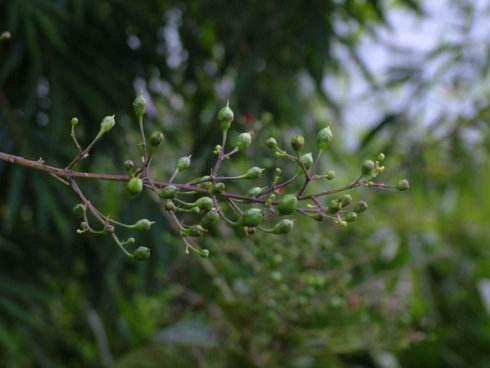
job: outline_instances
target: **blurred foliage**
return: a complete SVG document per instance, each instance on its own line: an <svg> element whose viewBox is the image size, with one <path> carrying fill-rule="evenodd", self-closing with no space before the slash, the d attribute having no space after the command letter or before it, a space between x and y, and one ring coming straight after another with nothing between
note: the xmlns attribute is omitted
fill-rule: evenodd
<svg viewBox="0 0 490 368"><path fill-rule="evenodd" d="M208 260L185 256L182 245L163 219L141 241L152 246L153 256L148 264L130 264L109 240L75 236L76 220L70 213L76 198L48 176L0 163L0 366L15 367L112 367L202 366L207 367L355 367L487 367L489 362L490 322L482 295L483 281L490 279L488 219L490 215L488 151L490 147L488 87L473 93L480 102L470 115L449 121L445 115L421 133L407 114L409 105L387 116L365 133L359 151L363 156L385 150L391 170L384 177L408 176L414 184L408 195L371 194L370 209L355 226L347 229L303 221L287 239L268 236L247 239L221 228L207 243L213 254ZM214 118L217 109L227 97L242 117L238 130L255 129L257 142L263 142L269 131L286 140L301 128L310 143L319 119L341 117L336 101L322 86L323 76L349 73L333 49L343 46L368 81L372 78L356 47L365 34L372 34L375 27L388 27L385 2L348 0L340 1L258 1L89 1L11 0L0 2L0 31L9 30L11 39L0 42L0 150L63 166L75 153L68 136L70 117L78 115L86 140L97 129L101 117L114 112L120 117L117 132L81 168L94 171L122 172L122 161L136 157L136 124L127 116L135 90L141 89L152 99L150 127L164 129L168 142L161 154L166 159L155 175L169 175L175 158L192 152L196 169L205 173L213 161L205 154L219 140ZM466 57L474 47L463 40L459 44L441 45L410 69L394 65L388 84L374 88L397 88L412 82L416 87L413 99L423 99L444 72L427 79L420 73L431 59L444 54L450 77L461 77L457 70L472 68L478 76L488 71L488 56ZM148 199L129 200L120 183L84 183L84 188L105 212L125 218L161 218L159 210ZM325 169L335 168L339 183L349 182L358 170L359 152L347 152L340 136L323 164ZM424 13L413 0L392 2L420 15ZM246 166L246 156L234 167L223 167L231 173ZM256 160L264 156L260 148L247 154ZM454 83L457 92L470 83ZM462 10L471 18L470 5Z"/></svg>

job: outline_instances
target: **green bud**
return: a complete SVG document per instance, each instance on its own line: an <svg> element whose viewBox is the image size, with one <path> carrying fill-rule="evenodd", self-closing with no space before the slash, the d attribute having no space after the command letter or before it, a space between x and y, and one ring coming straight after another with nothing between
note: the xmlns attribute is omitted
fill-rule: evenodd
<svg viewBox="0 0 490 368"><path fill-rule="evenodd" d="M334 170L330 170L326 172L325 178L328 180L333 180L336 176L336 174Z"/></svg>
<svg viewBox="0 0 490 368"><path fill-rule="evenodd" d="M199 253L200 256L204 258L205 258L209 257L210 253L211 252L207 249L201 249Z"/></svg>
<svg viewBox="0 0 490 368"><path fill-rule="evenodd" d="M106 116L102 121L100 125L100 131L103 135L104 134L108 132L114 127L116 123L115 119L115 115L110 115L112 116Z"/></svg>
<svg viewBox="0 0 490 368"><path fill-rule="evenodd" d="M250 133L246 132L245 133L241 133L238 137L236 144L236 147L241 150L243 150L247 148L251 145L252 141L252 137Z"/></svg>
<svg viewBox="0 0 490 368"><path fill-rule="evenodd" d="M378 157L377 155L377 159L379 162L383 162L385 159L385 154L383 153L379 153Z"/></svg>
<svg viewBox="0 0 490 368"><path fill-rule="evenodd" d="M134 177L130 179L127 185L127 188L130 193L134 195L141 193L141 192L143 189L143 182L141 178L137 177Z"/></svg>
<svg viewBox="0 0 490 368"><path fill-rule="evenodd" d="M211 190L213 194L218 194L224 192L226 188L225 184L222 182L217 182L219 183L212 184Z"/></svg>
<svg viewBox="0 0 490 368"><path fill-rule="evenodd" d="M358 216L356 212L349 212L345 217L345 221L348 222L354 222L357 218Z"/></svg>
<svg viewBox="0 0 490 368"><path fill-rule="evenodd" d="M255 187L251 188L248 192L248 195L251 196L258 196L261 192L262 194L263 188L261 187Z"/></svg>
<svg viewBox="0 0 490 368"><path fill-rule="evenodd" d="M192 226L187 228L183 230L184 235L190 236L193 237L199 237L203 235L206 231L206 230L203 226L199 225L194 225Z"/></svg>
<svg viewBox="0 0 490 368"><path fill-rule="evenodd" d="M209 229L213 227L220 222L220 217L216 209L213 208L213 209L203 216L200 223L205 229Z"/></svg>
<svg viewBox="0 0 490 368"><path fill-rule="evenodd" d="M257 208L250 208L243 213L241 217L240 222L242 226L252 227L256 227L257 226L263 221L264 215L263 211L261 209Z"/></svg>
<svg viewBox="0 0 490 368"><path fill-rule="evenodd" d="M164 139L164 134L160 131L154 131L150 137L150 143L152 147L158 147Z"/></svg>
<svg viewBox="0 0 490 368"><path fill-rule="evenodd" d="M266 140L266 146L271 149L274 149L278 148L278 144L276 139L273 137L271 137Z"/></svg>
<svg viewBox="0 0 490 368"><path fill-rule="evenodd" d="M368 208L368 206L367 202L363 201L360 201L356 206L354 209L354 210L356 213L360 213L365 212Z"/></svg>
<svg viewBox="0 0 490 368"><path fill-rule="evenodd" d="M408 180L406 179L401 179L397 184L397 186L396 186L399 191L405 191L409 189L410 188L410 184Z"/></svg>
<svg viewBox="0 0 490 368"><path fill-rule="evenodd" d="M80 203L73 207L73 213L76 215L81 216L85 213L86 209L84 205Z"/></svg>
<svg viewBox="0 0 490 368"><path fill-rule="evenodd" d="M313 158L312 153L306 153L300 157L300 162L307 168L305 169L310 169L313 165Z"/></svg>
<svg viewBox="0 0 490 368"><path fill-rule="evenodd" d="M291 139L291 145L293 149L297 152L301 151L303 149L304 145L304 137L299 135L296 136Z"/></svg>
<svg viewBox="0 0 490 368"><path fill-rule="evenodd" d="M149 220L145 218L138 220L134 225L130 226L135 230L142 231L147 231L151 229L151 226L156 222L152 221Z"/></svg>
<svg viewBox="0 0 490 368"><path fill-rule="evenodd" d="M133 102L133 109L137 118L141 118L145 114L146 108L146 100L142 94L139 94L135 99Z"/></svg>
<svg viewBox="0 0 490 368"><path fill-rule="evenodd" d="M212 198L206 196L200 198L195 202L195 206L196 206L200 209L206 212L210 211L213 207L213 202Z"/></svg>
<svg viewBox="0 0 490 368"><path fill-rule="evenodd" d="M131 160L126 160L124 163L125 169L130 173L134 172L135 166L134 162Z"/></svg>
<svg viewBox="0 0 490 368"><path fill-rule="evenodd" d="M326 126L326 127L322 129L318 132L316 140L317 142L318 147L322 150L323 150L327 149L330 142L331 142L333 138L333 134L331 129L330 126Z"/></svg>
<svg viewBox="0 0 490 368"><path fill-rule="evenodd" d="M250 168L243 176L243 179L255 179L259 178L264 170L265 169L261 168L255 166L255 167Z"/></svg>
<svg viewBox="0 0 490 368"><path fill-rule="evenodd" d="M72 123L70 124L74 127L78 125L79 121L77 117L73 117L70 122Z"/></svg>
<svg viewBox="0 0 490 368"><path fill-rule="evenodd" d="M171 199L175 197L177 192L178 192L178 188L176 186L172 185L167 185L169 186L164 187L159 193L160 198L169 199Z"/></svg>
<svg viewBox="0 0 490 368"><path fill-rule="evenodd" d="M287 194L280 199L277 208L278 210L281 215L285 215L293 213L296 210L298 202L296 195L292 194Z"/></svg>
<svg viewBox="0 0 490 368"><path fill-rule="evenodd" d="M365 175L371 175L375 167L375 163L371 160L365 160L362 165L361 170L362 174Z"/></svg>
<svg viewBox="0 0 490 368"><path fill-rule="evenodd" d="M148 247L140 246L132 253L134 259L140 261L149 259L151 255L151 251Z"/></svg>
<svg viewBox="0 0 490 368"><path fill-rule="evenodd" d="M185 156L178 159L176 167L179 171L183 171L190 167L191 163L191 156L189 155L190 156Z"/></svg>
<svg viewBox="0 0 490 368"><path fill-rule="evenodd" d="M165 203L165 209L168 211L174 211L176 210L176 206L172 200L167 200Z"/></svg>
<svg viewBox="0 0 490 368"><path fill-rule="evenodd" d="M234 118L234 114L230 107L228 102L227 105L219 110L218 115L218 120L221 124L222 129L226 131L227 130L228 130L232 123Z"/></svg>
<svg viewBox="0 0 490 368"><path fill-rule="evenodd" d="M330 213L336 213L341 209L342 205L341 206L341 201L336 199L334 199L329 201L329 204L327 208L327 212Z"/></svg>
<svg viewBox="0 0 490 368"><path fill-rule="evenodd" d="M352 196L348 194L344 194L340 200L340 203L342 208L346 207L352 203Z"/></svg>
<svg viewBox="0 0 490 368"><path fill-rule="evenodd" d="M273 227L272 232L274 234L286 234L288 233L293 229L294 225L294 221L289 219L284 219L279 222Z"/></svg>

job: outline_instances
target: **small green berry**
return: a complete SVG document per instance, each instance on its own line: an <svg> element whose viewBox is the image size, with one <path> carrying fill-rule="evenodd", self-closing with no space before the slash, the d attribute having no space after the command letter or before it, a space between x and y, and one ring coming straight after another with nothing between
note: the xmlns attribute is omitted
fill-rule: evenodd
<svg viewBox="0 0 490 368"><path fill-rule="evenodd" d="M177 208L173 201L171 200L167 200L165 203L165 209L168 211L175 211Z"/></svg>
<svg viewBox="0 0 490 368"><path fill-rule="evenodd" d="M199 253L200 256L204 258L208 258L210 254L210 251L207 249L201 249Z"/></svg>
<svg viewBox="0 0 490 368"><path fill-rule="evenodd" d="M206 196L200 198L195 202L195 206L204 211L207 212L211 210L213 206L213 202L212 198Z"/></svg>
<svg viewBox="0 0 490 368"><path fill-rule="evenodd" d="M248 192L248 195L251 196L258 196L261 192L262 194L263 188L261 187L255 187L251 188Z"/></svg>
<svg viewBox="0 0 490 368"><path fill-rule="evenodd" d="M252 137L250 133L246 132L245 133L241 133L238 137L236 144L236 147L240 150L244 150L250 146L252 142Z"/></svg>
<svg viewBox="0 0 490 368"><path fill-rule="evenodd" d="M211 191L213 194L217 194L221 193L226 190L226 185L222 182L217 182L219 183L212 184Z"/></svg>
<svg viewBox="0 0 490 368"><path fill-rule="evenodd" d="M259 225L263 220L264 216L264 214L262 210L258 208L250 208L243 213L240 220L242 226L255 227Z"/></svg>
<svg viewBox="0 0 490 368"><path fill-rule="evenodd" d="M345 221L348 222L354 222L357 218L358 216L356 212L349 212L345 217Z"/></svg>
<svg viewBox="0 0 490 368"><path fill-rule="evenodd" d="M313 158L312 153L306 153L300 157L300 162L304 165L306 169L310 169L313 165Z"/></svg>
<svg viewBox="0 0 490 368"><path fill-rule="evenodd" d="M318 132L316 140L317 142L318 147L322 150L323 150L327 149L330 142L331 142L333 138L333 134L331 129L330 126L326 126L326 127L322 129Z"/></svg>
<svg viewBox="0 0 490 368"><path fill-rule="evenodd" d="M326 172L325 178L328 180L333 180L336 176L336 174L334 170L330 170Z"/></svg>
<svg viewBox="0 0 490 368"><path fill-rule="evenodd" d="M141 192L143 189L143 182L141 178L137 177L134 177L130 179L128 183L127 188L130 193L134 195L141 193Z"/></svg>
<svg viewBox="0 0 490 368"><path fill-rule="evenodd" d="M137 221L132 227L134 230L143 231L148 231L155 222L149 220L145 218Z"/></svg>
<svg viewBox="0 0 490 368"><path fill-rule="evenodd" d="M160 198L169 199L173 199L178 191L178 189L176 186L172 185L169 185L165 187L159 192L159 196Z"/></svg>
<svg viewBox="0 0 490 368"><path fill-rule="evenodd" d="M286 234L288 233L293 229L294 225L294 221L289 219L284 219L279 222L273 227L272 232L274 234Z"/></svg>
<svg viewBox="0 0 490 368"><path fill-rule="evenodd" d="M377 159L379 162L383 162L385 159L385 154L383 153L379 153L377 157Z"/></svg>
<svg viewBox="0 0 490 368"><path fill-rule="evenodd" d="M150 137L150 143L152 147L158 147L164 139L164 134L160 131L154 131Z"/></svg>
<svg viewBox="0 0 490 368"><path fill-rule="evenodd" d="M243 176L243 179L255 179L259 178L264 170L265 169L261 168L255 166L255 167L250 168Z"/></svg>
<svg viewBox="0 0 490 368"><path fill-rule="evenodd" d="M285 215L293 213L296 210L298 202L296 195L292 194L287 194L280 199L277 207L278 211L281 215Z"/></svg>
<svg viewBox="0 0 490 368"><path fill-rule="evenodd" d="M360 201L356 206L354 209L354 210L356 213L360 213L365 212L368 208L368 206L367 202L363 201Z"/></svg>
<svg viewBox="0 0 490 368"><path fill-rule="evenodd" d="M201 226L202 226L206 229L209 229L213 227L220 222L220 217L216 209L212 209L212 210L207 213L207 214L203 216L200 222Z"/></svg>
<svg viewBox="0 0 490 368"><path fill-rule="evenodd" d="M348 194L344 194L340 200L341 207L344 208L351 204L352 202L352 196Z"/></svg>
<svg viewBox="0 0 490 368"><path fill-rule="evenodd" d="M81 202L73 207L73 213L76 215L81 216L85 213L86 209L84 205Z"/></svg>
<svg viewBox="0 0 490 368"><path fill-rule="evenodd" d="M151 255L151 251L148 247L140 246L132 253L134 259L140 261L149 259Z"/></svg>
<svg viewBox="0 0 490 368"><path fill-rule="evenodd" d="M73 117L70 122L72 123L70 124L74 127L78 125L79 123L79 121L77 117Z"/></svg>
<svg viewBox="0 0 490 368"><path fill-rule="evenodd" d="M146 108L146 100L142 94L139 94L135 99L133 102L133 109L137 118L141 118L145 114Z"/></svg>
<svg viewBox="0 0 490 368"><path fill-rule="evenodd" d="M192 226L187 228L183 230L183 233L188 236L195 237L199 237L203 235L207 231L203 226L199 225L194 225Z"/></svg>
<svg viewBox="0 0 490 368"><path fill-rule="evenodd" d="M110 115L112 116L106 116L102 121L100 125L100 131L103 135L104 134L108 132L114 127L116 123L115 119L115 115Z"/></svg>
<svg viewBox="0 0 490 368"><path fill-rule="evenodd" d="M298 152L302 150L304 146L304 137L300 135L297 135L291 139L291 145L294 150L294 151Z"/></svg>
<svg viewBox="0 0 490 368"><path fill-rule="evenodd" d="M371 160L365 160L362 165L361 170L362 174L365 175L371 175L375 167L375 163Z"/></svg>
<svg viewBox="0 0 490 368"><path fill-rule="evenodd" d="M179 171L183 171L190 167L191 163L191 156L189 155L190 156L185 156L178 159L176 167Z"/></svg>
<svg viewBox="0 0 490 368"><path fill-rule="evenodd" d="M218 115L218 120L221 124L222 129L226 131L227 130L229 129L234 118L234 114L230 107L228 102L227 105L219 110Z"/></svg>
<svg viewBox="0 0 490 368"><path fill-rule="evenodd" d="M269 137L266 141L266 146L271 149L276 149L278 148L278 144L276 139L273 137Z"/></svg>
<svg viewBox="0 0 490 368"><path fill-rule="evenodd" d="M397 184L397 186L396 186L399 191L405 191L409 189L410 188L410 184L408 180L406 179L401 179Z"/></svg>

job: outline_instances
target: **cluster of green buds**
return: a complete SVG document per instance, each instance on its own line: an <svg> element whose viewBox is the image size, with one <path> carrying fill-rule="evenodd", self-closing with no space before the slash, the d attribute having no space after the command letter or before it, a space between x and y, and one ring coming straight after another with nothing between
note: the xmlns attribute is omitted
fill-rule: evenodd
<svg viewBox="0 0 490 368"><path fill-rule="evenodd" d="M177 181L179 174L190 169L192 165L191 155L183 156L176 160L173 173L165 180L152 177L150 169L155 150L164 142L165 136L160 130L147 135L144 124L147 100L140 94L133 102L134 113L137 119L140 133L143 160L126 160L124 164L128 176L118 176L117 180L125 180L130 197L135 197L145 190L154 194L150 197L158 202L163 210L168 212L174 223L178 235L182 238L186 253L193 252L203 257L209 256L210 251L199 246L197 239L219 230L220 224L230 226L249 236L259 232L275 235L283 235L292 231L295 223L293 216L306 216L318 221L329 220L344 227L356 221L369 207L365 200L355 200L349 192L361 187L403 191L409 189L409 182L404 178L395 185L389 185L375 180L384 172L385 155L381 153L374 159L367 159L361 164L359 176L349 183L334 187L327 183L336 179L335 172L330 169L323 171L319 163L322 153L328 150L335 136L330 125L321 126L315 138L316 149L305 152L305 137L297 134L290 140L289 145L281 146L275 136L265 139L265 146L272 151L274 166L271 171L254 165L237 176L220 175L221 164L235 155L245 153L252 143L254 132L241 132L232 143L227 145L228 133L234 121L234 113L228 103L218 111L217 118L222 135L221 143L215 147L216 161L209 175L181 182ZM115 229L120 227L135 231L149 231L155 221L141 219L132 224L126 224L115 220L103 214L87 199L74 180L69 182L82 200L74 209L82 219L78 233L90 232L96 234L110 233L116 242L127 255L136 260L148 259L151 253L149 248L140 246L131 251L126 248L135 244L135 239L120 240ZM114 128L116 122L114 114L102 119L99 132L93 141L83 150L78 142L75 130L79 123L77 117L71 120L72 136L79 152L77 156L66 168L71 170L73 166L86 157L92 146L104 135ZM103 226L97 230L89 223L95 219ZM290 163L293 170L279 167L282 162ZM244 187L246 195L227 186L240 189ZM261 185L249 185L254 181L260 181ZM283 177L285 172L292 172L289 177Z"/></svg>

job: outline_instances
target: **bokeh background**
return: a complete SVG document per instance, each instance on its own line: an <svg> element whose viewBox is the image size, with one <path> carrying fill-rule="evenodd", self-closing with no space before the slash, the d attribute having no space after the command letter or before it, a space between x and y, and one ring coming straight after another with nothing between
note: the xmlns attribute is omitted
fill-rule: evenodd
<svg viewBox="0 0 490 368"><path fill-rule="evenodd" d="M490 0L316 0L312 1L146 0L1 0L0 5L0 32L9 31L12 38L0 42L0 150L63 167L76 154L69 136L69 120L79 117L81 139L86 142L97 132L101 117L115 112L119 123L82 165L82 170L122 172L124 160L137 157L137 126L131 114L131 103L137 91L143 91L149 102L147 130L162 129L167 137L154 169L155 176L168 178L178 157L192 153L194 175L207 173L213 159L211 152L221 135L214 116L228 98L238 118L234 131L255 130L257 146L223 169L234 172L245 169L252 161L267 167L274 165L262 144L270 133L285 142L300 131L311 147L318 127L329 121L335 133L335 142L321 164L322 170L336 169L338 185L348 182L359 172L359 162L382 151L387 155L385 181L408 177L413 185L408 193L362 192L355 195L369 200L370 209L360 221L346 229L330 224L300 220L293 234L284 239L271 236L244 238L225 229L203 241L213 255L208 259L184 255L184 246L150 198L129 199L122 183L84 182L82 186L104 212L129 221L145 216L159 221L149 234L140 235L137 242L152 247L152 260L141 264L128 261L109 238L76 235L77 220L71 211L78 198L50 176L0 162L0 367L408 367L490 367L490 129Z"/></svg>

